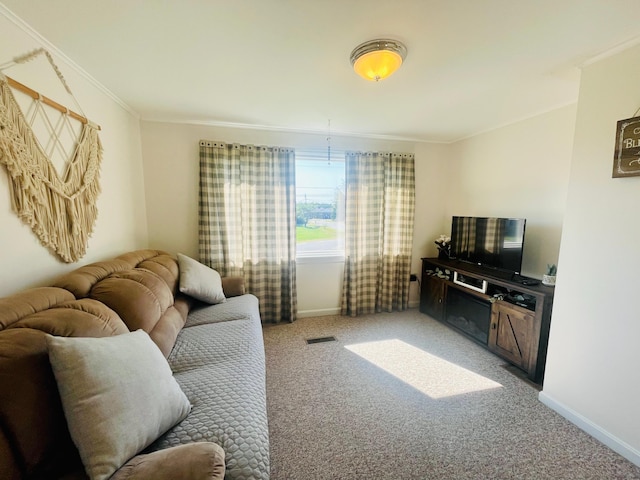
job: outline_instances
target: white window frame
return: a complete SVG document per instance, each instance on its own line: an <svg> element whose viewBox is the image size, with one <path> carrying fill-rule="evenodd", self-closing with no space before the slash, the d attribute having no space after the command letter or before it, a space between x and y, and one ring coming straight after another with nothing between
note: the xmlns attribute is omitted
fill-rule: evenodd
<svg viewBox="0 0 640 480"><path fill-rule="evenodd" d="M301 252L296 249L296 262L300 264L329 263L343 263L345 259L344 246L344 241L343 241L341 250L314 251L310 252ZM308 160L318 160L345 165L345 151L340 151L332 150L329 157L328 149L324 149L296 148L296 169L299 163ZM296 182L296 199L298 186Z"/></svg>

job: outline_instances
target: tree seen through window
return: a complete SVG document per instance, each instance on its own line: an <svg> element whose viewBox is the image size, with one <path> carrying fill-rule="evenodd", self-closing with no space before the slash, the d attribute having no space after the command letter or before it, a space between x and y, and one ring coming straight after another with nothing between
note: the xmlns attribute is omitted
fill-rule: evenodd
<svg viewBox="0 0 640 480"><path fill-rule="evenodd" d="M333 155L330 162L325 154L296 150L296 229L297 251L299 256L343 255L344 250L344 197L345 175L344 159Z"/></svg>

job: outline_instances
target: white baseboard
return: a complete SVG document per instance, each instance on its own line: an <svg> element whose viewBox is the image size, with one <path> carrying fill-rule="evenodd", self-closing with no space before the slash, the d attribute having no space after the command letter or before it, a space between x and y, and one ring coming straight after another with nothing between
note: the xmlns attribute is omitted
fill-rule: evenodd
<svg viewBox="0 0 640 480"><path fill-rule="evenodd" d="M544 404L577 426L584 431L636 465L640 466L640 452L625 442L614 436L575 411L550 397L543 391L539 393L539 400Z"/></svg>
<svg viewBox="0 0 640 480"><path fill-rule="evenodd" d="M341 309L339 308L329 308L327 309L322 309L306 310L298 311L297 318L303 318L314 317L327 316L340 315ZM409 309L418 308L420 304L419 301L410 301L408 305Z"/></svg>
<svg viewBox="0 0 640 480"><path fill-rule="evenodd" d="M327 309L320 309L308 310L298 311L297 318L303 318L312 317L325 316L340 315L340 308L331 308Z"/></svg>

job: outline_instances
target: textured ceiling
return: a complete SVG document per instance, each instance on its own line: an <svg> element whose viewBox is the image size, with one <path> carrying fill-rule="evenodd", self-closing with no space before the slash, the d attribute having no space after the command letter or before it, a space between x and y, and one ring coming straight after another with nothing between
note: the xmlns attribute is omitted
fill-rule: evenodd
<svg viewBox="0 0 640 480"><path fill-rule="evenodd" d="M154 120L250 126L296 131L325 132L330 118L332 132L442 142L454 141L577 101L580 65L592 58L623 45L634 43L640 37L640 0L349 0L180 0L2 0L6 8L25 21L145 119ZM361 42L382 36L400 40L408 46L408 56L399 72L379 83L366 82L353 72L348 59L352 49Z"/></svg>

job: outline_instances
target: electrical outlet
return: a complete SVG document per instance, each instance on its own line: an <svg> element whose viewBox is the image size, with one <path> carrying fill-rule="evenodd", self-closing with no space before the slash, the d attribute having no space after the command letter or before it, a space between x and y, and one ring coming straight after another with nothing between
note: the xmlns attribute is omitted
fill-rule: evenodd
<svg viewBox="0 0 640 480"><path fill-rule="evenodd" d="M413 282L417 281L417 275L415 274L410 274L410 281Z"/></svg>

